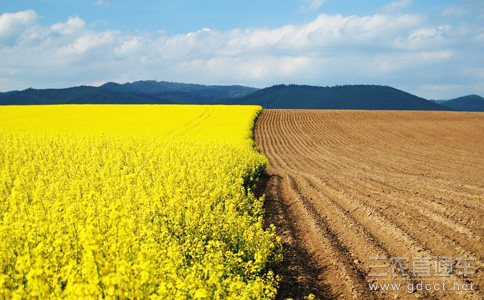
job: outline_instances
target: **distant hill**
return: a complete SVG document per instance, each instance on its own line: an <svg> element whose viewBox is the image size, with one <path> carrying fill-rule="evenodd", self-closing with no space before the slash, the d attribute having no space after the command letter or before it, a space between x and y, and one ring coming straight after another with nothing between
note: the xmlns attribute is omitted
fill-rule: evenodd
<svg viewBox="0 0 484 300"><path fill-rule="evenodd" d="M22 91L15 91L4 93L0 93L0 105L29 105L52 104L152 104L159 103L156 99L152 99L145 97L119 92L104 88L85 86L81 86L79 87L75 87L63 89L29 89ZM163 103L172 103L167 101Z"/></svg>
<svg viewBox="0 0 484 300"><path fill-rule="evenodd" d="M105 84L101 87L120 92L133 94L141 96L146 96L164 101L168 101L176 103L191 104L212 104L217 100L229 98L235 98L245 96L259 90L255 88L237 85L227 86L191 84L160 81L137 81L131 83L119 84L111 82Z"/></svg>
<svg viewBox="0 0 484 300"><path fill-rule="evenodd" d="M484 111L483 105L484 99L476 95L467 96L447 101L430 101L391 87L376 85L352 85L329 87L325 87L302 85L277 85L262 89L236 85L228 86L191 84L160 81L136 81L136 82L121 84L110 82L98 87L84 86L61 89L31 89L0 93L0 105L69 104L247 104L254 104L269 108L320 109L354 109L377 110L445 110Z"/></svg>
<svg viewBox="0 0 484 300"><path fill-rule="evenodd" d="M428 100L430 101L438 104L442 104L448 101L449 100Z"/></svg>
<svg viewBox="0 0 484 300"><path fill-rule="evenodd" d="M461 111L463 111L484 112L484 98L477 95L467 95L469 96L465 96L445 101L439 103L454 110Z"/></svg>
<svg viewBox="0 0 484 300"><path fill-rule="evenodd" d="M249 95L235 99L226 100L228 102L238 104L254 104L261 105L265 108L286 108L309 109L354 109L377 110L452 110L449 108L416 96L388 86L368 85L355 85L328 87L321 87L301 85L277 85L271 87L259 90Z"/></svg>
<svg viewBox="0 0 484 300"><path fill-rule="evenodd" d="M132 83L120 84L109 82L100 87L84 86L61 89L29 89L22 91L15 91L4 93L0 93L0 105L29 105L52 104L211 104L220 99L244 96L257 90L256 88L241 86L211 86L191 84L149 81L138 81Z"/></svg>

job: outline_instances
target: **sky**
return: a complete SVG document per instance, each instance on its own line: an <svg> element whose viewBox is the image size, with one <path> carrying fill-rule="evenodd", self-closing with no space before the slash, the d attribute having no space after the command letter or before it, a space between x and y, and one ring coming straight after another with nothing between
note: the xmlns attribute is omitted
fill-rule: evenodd
<svg viewBox="0 0 484 300"><path fill-rule="evenodd" d="M428 99L449 99L470 94L484 95L484 0L402 0L394 1L372 0L183 0L179 1L149 0L1 0L0 5L0 92L30 88L60 88L83 85L97 86L110 81L121 83L144 80L226 85L237 84L261 88L277 84L303 84L325 86L352 84L375 84L391 86Z"/></svg>

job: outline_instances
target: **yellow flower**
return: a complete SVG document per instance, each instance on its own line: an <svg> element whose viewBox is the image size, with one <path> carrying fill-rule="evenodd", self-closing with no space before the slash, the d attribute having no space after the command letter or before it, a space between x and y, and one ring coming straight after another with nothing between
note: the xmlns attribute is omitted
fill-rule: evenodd
<svg viewBox="0 0 484 300"><path fill-rule="evenodd" d="M168 106L80 105L76 106L46 106L0 107L0 249L0 298L26 299L40 298L81 299L105 298L136 299L187 299L192 298L235 299L275 298L277 279L267 267L280 257L280 242L276 239L273 227L265 231L262 226L262 198L258 199L249 191L266 166L267 160L254 150L251 134L253 123L261 108L253 106Z"/></svg>

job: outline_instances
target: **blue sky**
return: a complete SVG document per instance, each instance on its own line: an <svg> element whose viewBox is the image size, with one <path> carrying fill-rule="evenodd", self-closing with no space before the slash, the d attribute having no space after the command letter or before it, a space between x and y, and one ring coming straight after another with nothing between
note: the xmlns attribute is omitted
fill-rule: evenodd
<svg viewBox="0 0 484 300"><path fill-rule="evenodd" d="M63 0L7 1L0 2L0 91L29 88L56 88L79 85L98 85L108 81L124 82L150 79L207 84L239 84L261 87L282 83L312 84L326 86L341 84L380 84L393 86L426 98L443 99L474 93L484 96L484 0L436 0L358 1L341 0L243 1L192 0L188 1Z"/></svg>

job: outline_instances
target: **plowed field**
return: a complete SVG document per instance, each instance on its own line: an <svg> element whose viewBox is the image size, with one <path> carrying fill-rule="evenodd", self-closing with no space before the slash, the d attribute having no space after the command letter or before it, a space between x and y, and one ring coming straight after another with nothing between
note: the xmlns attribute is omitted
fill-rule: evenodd
<svg viewBox="0 0 484 300"><path fill-rule="evenodd" d="M286 297L301 299L312 292L319 299L331 298L352 299L422 299L484 299L484 113L292 110L264 110L255 126L255 139L261 150L269 159L268 174L265 187L266 199L266 222L276 224L284 246L284 262L276 271L283 275L278 297L282 299ZM374 292L374 284L400 284L400 291L383 291L381 286Z"/></svg>

